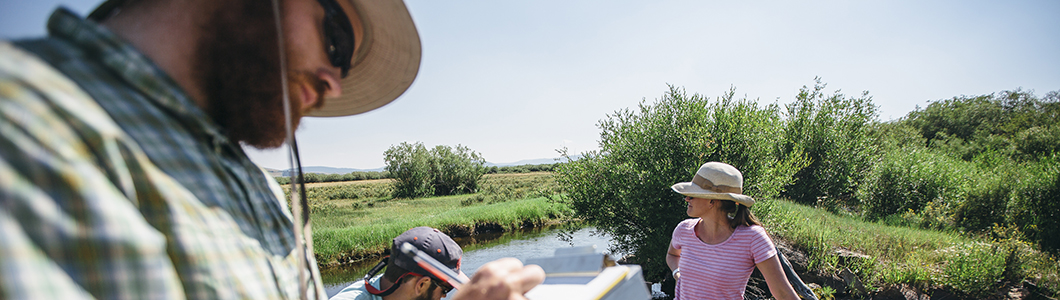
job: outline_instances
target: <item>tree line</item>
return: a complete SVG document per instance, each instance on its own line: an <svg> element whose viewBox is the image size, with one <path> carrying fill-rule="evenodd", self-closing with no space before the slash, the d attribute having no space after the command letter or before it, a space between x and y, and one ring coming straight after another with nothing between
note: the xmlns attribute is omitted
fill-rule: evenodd
<svg viewBox="0 0 1060 300"><path fill-rule="evenodd" d="M339 182L350 181L385 179L394 179L387 171L360 171L341 174L305 173L303 177L306 183ZM487 168L486 174L508 174L519 173L542 172L550 172L555 169L558 163L552 164L531 164L507 166L491 166ZM275 178L279 184L286 185L290 183L290 177L286 176L277 176Z"/></svg>

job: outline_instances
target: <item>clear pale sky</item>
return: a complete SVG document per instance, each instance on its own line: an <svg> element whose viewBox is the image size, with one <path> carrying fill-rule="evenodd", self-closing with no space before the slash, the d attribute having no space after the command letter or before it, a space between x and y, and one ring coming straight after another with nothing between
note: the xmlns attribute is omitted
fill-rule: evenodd
<svg viewBox="0 0 1060 300"><path fill-rule="evenodd" d="M801 86L813 84L814 77L821 77L830 92L838 89L854 97L867 90L880 109L880 120L897 119L929 101L1022 88L1041 96L1060 87L1060 1L927 1L915 0L823 1L470 1L406 0L421 35L423 57L420 72L412 87L394 102L375 111L351 117L306 119L297 133L304 165L370 169L384 166L382 153L393 144L421 141L428 146L462 144L482 154L487 161L501 163L558 156L556 150L565 147L575 153L596 149L599 133L596 123L617 110L636 107L642 100L655 101L671 84L714 99L734 86L738 95L764 103L790 103ZM51 10L61 3L84 15L101 1L0 0L0 38L17 38L44 34L44 23ZM252 160L268 168L289 168L283 151L251 151Z"/></svg>

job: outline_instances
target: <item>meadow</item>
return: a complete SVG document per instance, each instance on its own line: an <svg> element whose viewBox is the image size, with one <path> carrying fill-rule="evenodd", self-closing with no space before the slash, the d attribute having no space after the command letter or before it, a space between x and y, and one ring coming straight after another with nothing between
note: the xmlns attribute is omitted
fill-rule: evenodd
<svg viewBox="0 0 1060 300"><path fill-rule="evenodd" d="M481 189L478 193L450 196L407 199L390 197L392 180L373 180L306 184L314 233L314 252L322 267L336 266L379 255L389 248L391 239L410 228L418 226L428 226L440 229L455 237L467 236L478 233L501 232L559 222L565 222L571 219L571 211L566 205L552 201L544 196L553 195L554 186L551 173L538 172L518 174L491 174L484 177Z"/></svg>

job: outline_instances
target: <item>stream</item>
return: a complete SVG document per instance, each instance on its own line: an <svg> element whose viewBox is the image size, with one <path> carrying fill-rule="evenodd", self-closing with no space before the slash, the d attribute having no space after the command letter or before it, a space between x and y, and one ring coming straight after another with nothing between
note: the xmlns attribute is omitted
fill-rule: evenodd
<svg viewBox="0 0 1060 300"><path fill-rule="evenodd" d="M472 278L475 271L484 264L497 259L507 257L514 257L523 261L531 258L548 257L553 256L556 248L596 245L597 252L607 252L611 242L610 236L597 231L591 227L585 227L577 230L572 233L559 227L491 234L485 234L454 239L464 250L462 271ZM381 258L369 259L364 262L339 269L322 270L322 275L326 292L331 297L353 282L362 279L367 270L379 262ZM612 258L617 259L622 256L612 254Z"/></svg>

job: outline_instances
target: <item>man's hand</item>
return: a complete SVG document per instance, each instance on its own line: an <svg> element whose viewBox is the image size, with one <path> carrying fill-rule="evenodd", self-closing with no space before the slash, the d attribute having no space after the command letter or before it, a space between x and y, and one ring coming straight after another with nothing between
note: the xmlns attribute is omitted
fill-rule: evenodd
<svg viewBox="0 0 1060 300"><path fill-rule="evenodd" d="M526 299L523 295L529 290L543 282L545 275L544 271L538 265L530 265L524 266L519 260L512 258L504 258L487 263L478 269L469 283L462 286L454 296L453 300L475 300L492 299L515 300Z"/></svg>

